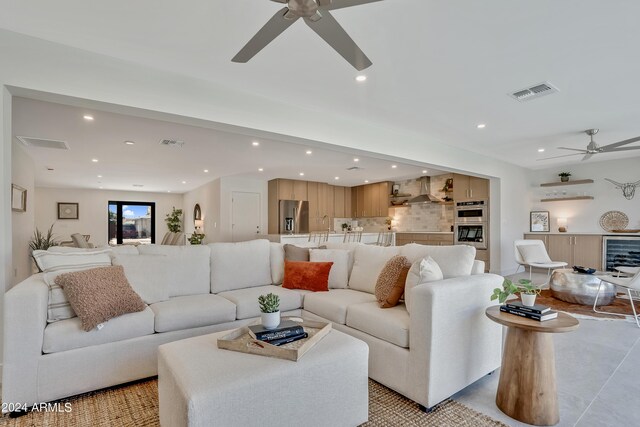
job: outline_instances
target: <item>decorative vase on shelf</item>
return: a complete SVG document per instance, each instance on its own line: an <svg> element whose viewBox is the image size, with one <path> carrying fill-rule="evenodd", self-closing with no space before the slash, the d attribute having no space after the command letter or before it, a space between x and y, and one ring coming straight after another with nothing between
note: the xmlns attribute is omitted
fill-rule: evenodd
<svg viewBox="0 0 640 427"><path fill-rule="evenodd" d="M265 329L274 329L278 327L280 323L280 311L270 313L261 313L261 323Z"/></svg>
<svg viewBox="0 0 640 427"><path fill-rule="evenodd" d="M533 294L520 293L522 304L528 307L531 307L535 305L536 295L535 293Z"/></svg>
<svg viewBox="0 0 640 427"><path fill-rule="evenodd" d="M567 176L562 176L561 178L561 182L567 182L569 181L569 177Z"/></svg>

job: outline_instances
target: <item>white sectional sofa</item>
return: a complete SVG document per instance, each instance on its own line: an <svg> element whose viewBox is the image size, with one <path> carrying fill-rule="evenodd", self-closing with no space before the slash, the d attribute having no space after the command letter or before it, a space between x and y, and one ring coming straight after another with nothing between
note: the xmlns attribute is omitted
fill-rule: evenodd
<svg viewBox="0 0 640 427"><path fill-rule="evenodd" d="M366 245L336 245L331 248L349 251L349 282L345 288L318 293L281 288L284 271L284 252L281 244L256 240L242 243L220 243L198 246L159 246L121 247L114 249L113 263L123 265L130 283L148 305L144 311L121 316L106 322L102 328L83 332L78 317L47 323L49 292L42 273L34 275L9 290L5 295L2 401L29 404L44 402L157 375L157 348L161 344L194 336L235 328L255 321L259 314L257 296L270 292L280 295L282 314L332 321L334 327L366 342L370 347L369 377L429 408L499 367L501 352L501 328L483 315L492 290L503 282L500 276L483 273L483 263L474 261L475 249L467 246L436 247L412 244L401 247L384 248ZM429 255L441 266L445 280L418 285L410 291L411 314L403 304L387 309L380 309L373 294L377 276L387 260L397 254L405 255L413 262Z"/></svg>

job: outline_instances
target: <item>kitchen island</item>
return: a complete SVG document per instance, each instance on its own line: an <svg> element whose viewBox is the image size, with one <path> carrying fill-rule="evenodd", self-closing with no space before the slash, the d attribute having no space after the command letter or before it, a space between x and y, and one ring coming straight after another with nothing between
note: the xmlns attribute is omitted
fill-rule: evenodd
<svg viewBox="0 0 640 427"><path fill-rule="evenodd" d="M297 245L302 244L309 243L309 233L305 234L270 234L266 236L270 241L274 242ZM362 235L361 243L369 244L373 244L377 243L379 232L363 232ZM344 233L329 232L328 241L334 243L341 243L344 239ZM395 233L393 233L392 245L395 245Z"/></svg>

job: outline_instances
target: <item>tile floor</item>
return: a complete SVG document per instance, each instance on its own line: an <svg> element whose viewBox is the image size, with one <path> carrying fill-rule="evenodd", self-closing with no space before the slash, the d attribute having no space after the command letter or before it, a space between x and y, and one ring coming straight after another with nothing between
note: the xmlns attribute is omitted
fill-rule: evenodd
<svg viewBox="0 0 640 427"><path fill-rule="evenodd" d="M580 319L580 328L572 333L554 334L558 395L560 414L559 426L640 426L640 330L633 321ZM499 376L499 370L492 375L485 377L453 396L454 399L476 410L512 426L527 426L503 414L495 404L495 397ZM542 275L534 277L534 283L541 283L546 278Z"/></svg>

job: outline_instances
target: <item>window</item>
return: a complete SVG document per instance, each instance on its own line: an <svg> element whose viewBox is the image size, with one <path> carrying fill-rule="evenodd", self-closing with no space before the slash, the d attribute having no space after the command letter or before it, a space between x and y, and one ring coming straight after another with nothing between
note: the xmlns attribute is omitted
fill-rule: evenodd
<svg viewBox="0 0 640 427"><path fill-rule="evenodd" d="M151 202L137 202L109 201L108 210L108 231L109 245L123 244L127 243L140 244L150 244L155 243L155 203Z"/></svg>

